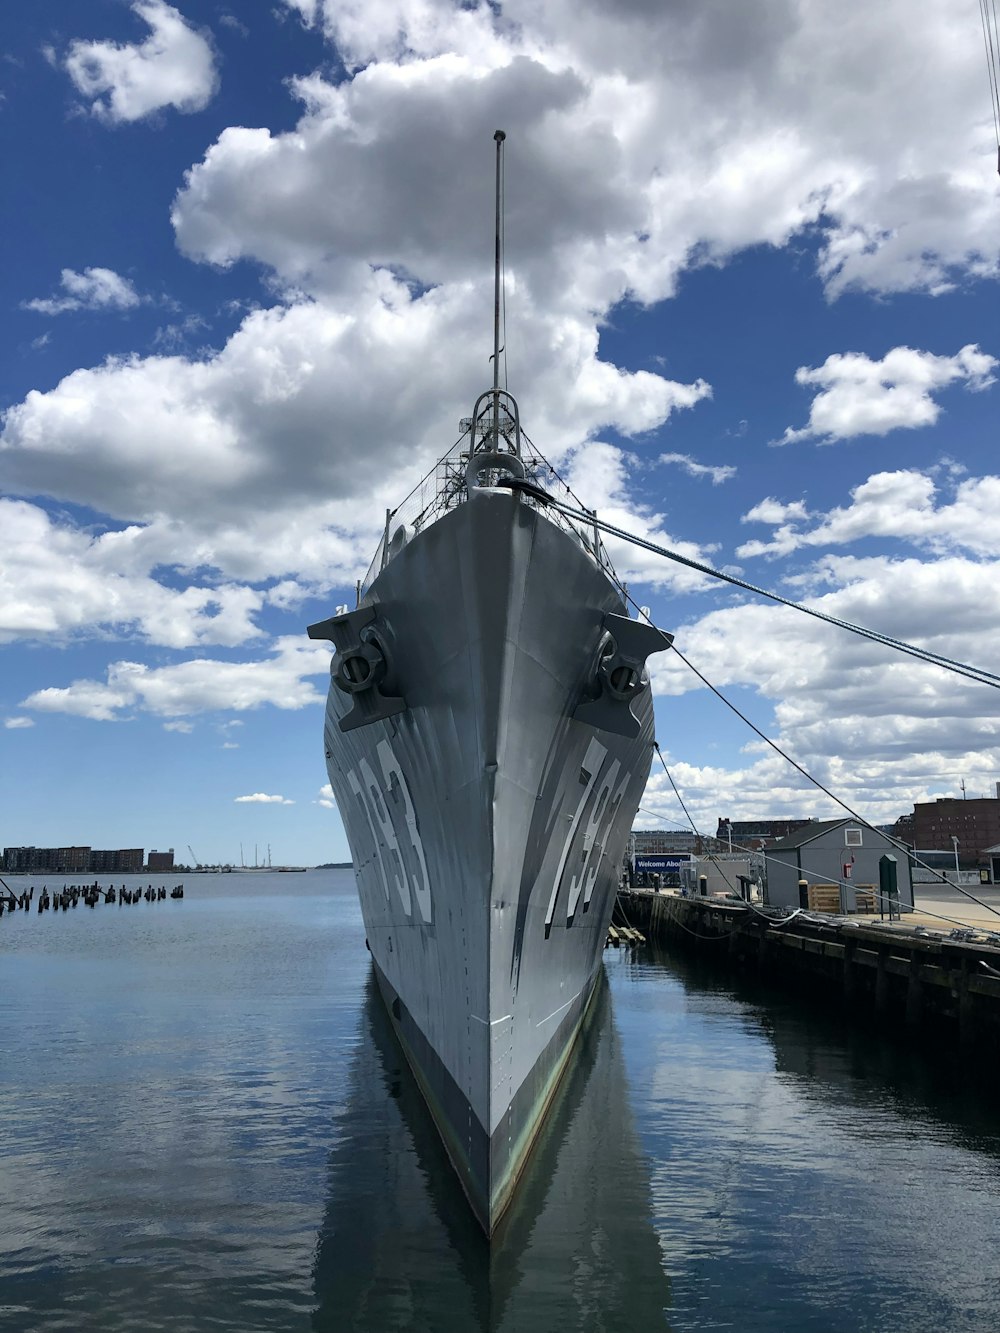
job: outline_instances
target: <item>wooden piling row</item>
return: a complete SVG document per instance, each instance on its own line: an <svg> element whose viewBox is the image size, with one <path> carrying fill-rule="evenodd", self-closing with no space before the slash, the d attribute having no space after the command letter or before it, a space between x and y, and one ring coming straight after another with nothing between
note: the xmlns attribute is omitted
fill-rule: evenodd
<svg viewBox="0 0 1000 1333"><path fill-rule="evenodd" d="M95 881L93 884L64 886L51 892L44 885L39 894L37 905L37 915L49 910L55 912L65 912L81 903L92 909L102 902L130 905L143 901L150 902L165 900L168 896L166 887L148 884L145 891L138 887L130 890L123 884L118 892L112 884L106 891ZM18 895L9 890L8 895L0 895L0 918L6 913L12 914L16 911L30 912L35 893L35 885ZM176 900L184 897L183 884L177 884L169 892L169 898Z"/></svg>

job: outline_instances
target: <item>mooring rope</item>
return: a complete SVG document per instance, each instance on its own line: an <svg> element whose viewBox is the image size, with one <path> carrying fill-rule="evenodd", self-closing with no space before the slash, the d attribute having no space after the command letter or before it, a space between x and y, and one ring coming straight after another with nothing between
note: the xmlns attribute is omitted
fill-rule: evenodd
<svg viewBox="0 0 1000 1333"><path fill-rule="evenodd" d="M1000 675L942 655L831 615L790 599L659 545L608 522L589 510L573 508L532 483L518 478L499 478L498 485L524 493L570 518L613 535L631 544L715 579L726 583L862 637L982 684L1000 688Z"/></svg>

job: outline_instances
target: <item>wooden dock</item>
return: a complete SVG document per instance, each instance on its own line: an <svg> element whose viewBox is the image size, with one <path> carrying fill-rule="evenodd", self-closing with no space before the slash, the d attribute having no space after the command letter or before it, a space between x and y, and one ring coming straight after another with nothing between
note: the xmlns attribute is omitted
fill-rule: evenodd
<svg viewBox="0 0 1000 1333"><path fill-rule="evenodd" d="M645 943L645 936L637 929L630 926L623 926L609 925L605 947L613 947L618 948L624 945L640 945Z"/></svg>
<svg viewBox="0 0 1000 1333"><path fill-rule="evenodd" d="M621 898L627 917L641 925L651 940L690 950L724 968L823 992L842 1008L877 1023L888 1032L915 1032L931 1026L953 1031L963 1046L1000 1037L1000 936L990 931L972 929L932 930L905 921L881 922L869 916L846 918L654 893L630 893Z"/></svg>

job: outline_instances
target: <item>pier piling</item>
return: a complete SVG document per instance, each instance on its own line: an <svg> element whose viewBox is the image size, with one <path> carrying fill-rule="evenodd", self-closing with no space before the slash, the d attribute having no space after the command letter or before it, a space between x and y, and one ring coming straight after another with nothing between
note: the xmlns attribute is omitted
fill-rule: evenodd
<svg viewBox="0 0 1000 1333"><path fill-rule="evenodd" d="M183 883L175 884L169 893L165 886L148 884L144 890L139 886L129 891L123 883L117 892L113 884L105 891L96 881L83 885L71 884L49 891L47 885L42 885L37 901L37 915L50 910L54 915L60 911L67 912L71 907L76 908L81 900L91 910L103 903L136 904L143 900L153 902L182 899L184 895ZM17 895L5 884L0 889L0 918L20 910L28 915L35 900L35 884Z"/></svg>

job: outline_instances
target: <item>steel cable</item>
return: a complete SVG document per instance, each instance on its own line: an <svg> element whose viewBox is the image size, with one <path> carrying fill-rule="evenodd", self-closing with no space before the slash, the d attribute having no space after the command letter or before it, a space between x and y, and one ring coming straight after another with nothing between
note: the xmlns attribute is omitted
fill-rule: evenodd
<svg viewBox="0 0 1000 1333"><path fill-rule="evenodd" d="M543 495L548 503L568 517L598 528L627 542L720 581L724 582L869 640L970 679L977 683L1000 689L1000 675L970 665L828 614L802 604L668 549L607 522L587 510L576 510L528 483L520 482L512 478L503 478L501 484L539 497Z"/></svg>

